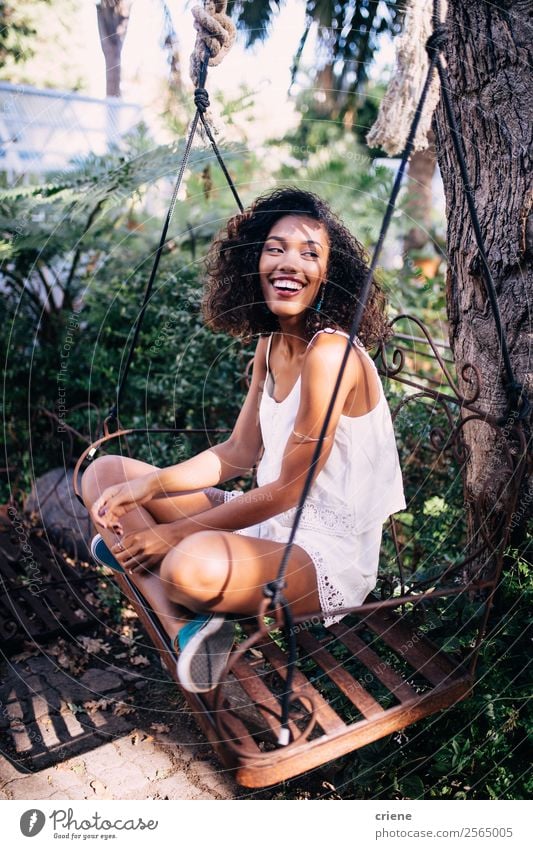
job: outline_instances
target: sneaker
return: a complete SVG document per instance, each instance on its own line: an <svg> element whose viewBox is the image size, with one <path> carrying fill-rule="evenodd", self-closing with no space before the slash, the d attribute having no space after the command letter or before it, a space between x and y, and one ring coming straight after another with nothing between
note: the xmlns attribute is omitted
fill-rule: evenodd
<svg viewBox="0 0 533 849"><path fill-rule="evenodd" d="M187 691L195 693L208 692L217 686L224 672L235 639L235 627L233 622L228 620L221 614L200 614L180 630L177 639L179 650L177 669L180 682Z"/></svg>
<svg viewBox="0 0 533 849"><path fill-rule="evenodd" d="M124 570L120 564L112 554L104 540L100 534L97 534L91 541L90 548L91 554L93 558L99 565L106 566L118 572L124 573Z"/></svg>

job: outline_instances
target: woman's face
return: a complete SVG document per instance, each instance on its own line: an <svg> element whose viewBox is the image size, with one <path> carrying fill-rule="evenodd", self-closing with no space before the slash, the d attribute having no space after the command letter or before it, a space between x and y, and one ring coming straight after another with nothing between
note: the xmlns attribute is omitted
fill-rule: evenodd
<svg viewBox="0 0 533 849"><path fill-rule="evenodd" d="M321 223L306 215L287 215L277 220L271 229L263 246L259 261L259 273L261 289L267 307L280 319L289 319L303 314L307 309L315 304L321 285L326 276L330 247L326 229Z"/></svg>

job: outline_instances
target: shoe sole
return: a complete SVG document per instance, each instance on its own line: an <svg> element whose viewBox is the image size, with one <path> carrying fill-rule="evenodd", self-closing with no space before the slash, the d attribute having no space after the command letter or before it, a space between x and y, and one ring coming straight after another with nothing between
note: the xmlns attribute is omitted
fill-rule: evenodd
<svg viewBox="0 0 533 849"><path fill-rule="evenodd" d="M117 561L117 565L116 566L106 562L97 554L96 549L100 542L104 543L106 545L101 535L97 534L96 536L92 538L90 545L90 550L92 558L100 565L111 569L116 572L124 574L124 570Z"/></svg>
<svg viewBox="0 0 533 849"><path fill-rule="evenodd" d="M226 667L228 658L234 643L235 633L234 624L220 616L214 616L201 630L192 637L178 657L177 670L180 683L188 692L197 693L209 692L217 686Z"/></svg>

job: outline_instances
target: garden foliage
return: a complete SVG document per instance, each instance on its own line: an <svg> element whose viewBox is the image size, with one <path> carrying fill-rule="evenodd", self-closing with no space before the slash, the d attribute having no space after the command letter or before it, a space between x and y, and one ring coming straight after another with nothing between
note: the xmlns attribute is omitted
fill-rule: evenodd
<svg viewBox="0 0 533 849"><path fill-rule="evenodd" d="M182 143L155 148L142 128L129 140L127 149L88 159L66 174L51 175L44 185L9 188L0 196L0 280L3 317L0 334L4 370L3 433L6 475L2 480L2 501L27 493L34 478L51 467L72 463L86 443L78 436L97 437L104 416L113 403L168 203L170 185L183 151ZM531 793L525 742L528 725L526 675L529 662L526 617L531 589L529 566L517 555L510 558L480 663L480 681L471 700L356 752L335 765L327 793L346 798L517 798ZM252 351L228 336L207 331L201 320L202 261L209 241L236 207L210 152L195 148L169 234L119 413L123 426L227 429L233 425L246 389L245 373ZM369 159L349 135L330 130L324 121L303 142L301 135L277 143L277 156L255 157L238 146L226 146L225 155L244 202L278 182L297 183L326 197L368 249L375 241L393 177L391 170ZM396 428L408 498L419 506L402 514L408 571L431 582L435 565L448 565L463 554L464 534L460 474L445 456L422 448L433 424L426 408L409 406L397 417ZM424 279L411 258L401 256L400 268L381 273L391 301L391 313L416 312L439 338L446 338L442 278ZM207 438L156 435L129 444L134 454L159 465L175 462L224 435L211 433ZM468 636L451 634L458 615L469 621L476 610L457 611L458 601L427 615L432 636L452 651L464 647ZM297 779L290 786L315 795L325 791L314 779ZM382 571L391 570L392 543L386 536L382 559ZM395 252L401 238L401 210L391 236ZM428 486L427 464L436 468ZM392 404L399 398L386 386Z"/></svg>

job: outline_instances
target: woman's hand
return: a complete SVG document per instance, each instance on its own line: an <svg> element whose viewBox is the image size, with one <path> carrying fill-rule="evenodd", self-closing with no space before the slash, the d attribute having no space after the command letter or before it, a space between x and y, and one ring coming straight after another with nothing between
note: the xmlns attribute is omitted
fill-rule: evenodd
<svg viewBox="0 0 533 849"><path fill-rule="evenodd" d="M126 482L108 487L93 505L91 511L91 517L95 525L112 530L122 536L123 530L119 520L124 514L152 499L156 491L154 476L150 473Z"/></svg>
<svg viewBox="0 0 533 849"><path fill-rule="evenodd" d="M141 531L136 531L128 534L118 543L112 547L111 552L125 570L130 573L142 570L148 570L159 564L164 557L182 538L179 531L179 522L163 524Z"/></svg>

